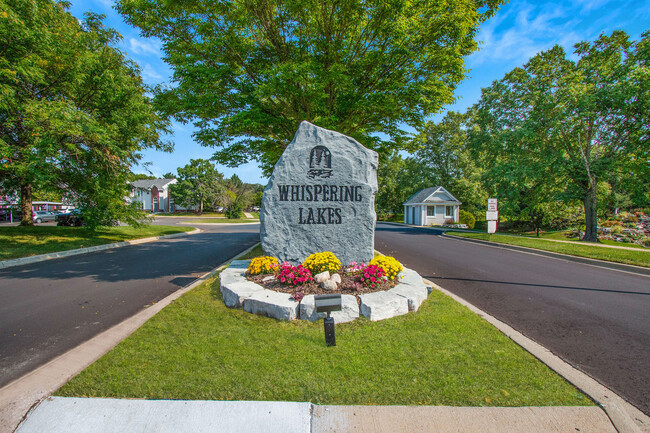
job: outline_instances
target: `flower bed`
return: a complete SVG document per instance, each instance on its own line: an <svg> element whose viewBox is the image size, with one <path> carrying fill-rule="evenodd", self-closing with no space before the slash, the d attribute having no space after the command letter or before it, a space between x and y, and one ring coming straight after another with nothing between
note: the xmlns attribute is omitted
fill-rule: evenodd
<svg viewBox="0 0 650 433"><path fill-rule="evenodd" d="M335 289L328 289L313 280L307 280L296 286L280 282L277 277L283 275L289 276L292 272L289 265L285 265L285 271L280 264L275 275L264 274L250 275L248 271L250 260L236 260L220 274L221 290L224 302L229 308L242 308L249 312L282 320L304 319L313 321L325 316L321 313L315 313L314 295L321 294L342 293L342 311L332 313L332 317L339 323L351 321L362 315L374 321L381 320L417 310L430 291L421 278L415 271L403 268L399 263L400 272L394 280L382 279L374 284L365 282L370 278L371 267L356 264L343 268L339 274L341 278ZM305 278L294 273L289 279L293 282L298 278Z"/></svg>

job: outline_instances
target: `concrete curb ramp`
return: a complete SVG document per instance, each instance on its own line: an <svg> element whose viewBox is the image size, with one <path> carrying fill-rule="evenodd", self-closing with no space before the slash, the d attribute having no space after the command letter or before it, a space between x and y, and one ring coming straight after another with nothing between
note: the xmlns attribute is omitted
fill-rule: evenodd
<svg viewBox="0 0 650 433"><path fill-rule="evenodd" d="M98 245L96 246L57 252L26 257L15 259L0 261L0 269L45 261L59 258L73 256L98 251L157 241L157 240L174 238L201 233L201 229L196 229L192 231L160 236L137 239L114 243Z"/></svg>
<svg viewBox="0 0 650 433"><path fill-rule="evenodd" d="M371 433L407 432L532 433L578 432L585 433L617 433L606 416L598 407L531 407L509 408L413 406L317 406L309 403L250 401L196 401L95 399L52 397L41 403L15 433L121 433L125 432L192 433L214 432L245 433L281 432L286 433L364 432Z"/></svg>

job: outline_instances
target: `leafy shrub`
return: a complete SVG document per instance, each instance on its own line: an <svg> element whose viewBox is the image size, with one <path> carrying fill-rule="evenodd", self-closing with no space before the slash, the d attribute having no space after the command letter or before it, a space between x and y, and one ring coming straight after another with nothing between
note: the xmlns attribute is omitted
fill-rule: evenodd
<svg viewBox="0 0 650 433"><path fill-rule="evenodd" d="M279 268L276 279L281 282L292 286L301 285L309 281L313 280L311 272L306 268L301 265L295 266L290 265L287 261L278 266Z"/></svg>
<svg viewBox="0 0 650 433"><path fill-rule="evenodd" d="M248 275L266 274L273 273L278 269L279 263L277 259L273 257L267 256L260 256L252 259L247 270Z"/></svg>
<svg viewBox="0 0 650 433"><path fill-rule="evenodd" d="M339 271L341 268L341 263L337 257L331 252L321 252L312 254L306 258L306 259L301 265L310 271L312 275L315 275L328 270L331 273Z"/></svg>
<svg viewBox="0 0 650 433"><path fill-rule="evenodd" d="M236 219L240 218L244 216L242 207L240 205L234 204L230 204L232 205L227 206L225 210L224 209L225 216L229 219Z"/></svg>
<svg viewBox="0 0 650 433"><path fill-rule="evenodd" d="M602 227L605 227L622 226L622 222L617 220L608 220L603 222L599 225Z"/></svg>
<svg viewBox="0 0 650 433"><path fill-rule="evenodd" d="M623 228L622 225L616 225L611 227L611 233L614 234L620 234L623 232Z"/></svg>
<svg viewBox="0 0 650 433"><path fill-rule="evenodd" d="M642 245L647 246L645 247L650 247L650 237L646 237L642 242Z"/></svg>
<svg viewBox="0 0 650 433"><path fill-rule="evenodd" d="M473 229L475 226L476 220L475 216L471 213L467 211L461 209L460 211L459 209L459 220L460 224L465 224L469 227L467 228Z"/></svg>
<svg viewBox="0 0 650 433"><path fill-rule="evenodd" d="M361 272L359 276L359 281L366 286L372 288L377 284L383 281L387 278L383 269L379 266L370 264L364 268Z"/></svg>
<svg viewBox="0 0 650 433"><path fill-rule="evenodd" d="M379 266L383 270L388 279L395 279L399 273L403 271L403 267L395 258L388 256L377 256L370 261L368 265L372 265Z"/></svg>

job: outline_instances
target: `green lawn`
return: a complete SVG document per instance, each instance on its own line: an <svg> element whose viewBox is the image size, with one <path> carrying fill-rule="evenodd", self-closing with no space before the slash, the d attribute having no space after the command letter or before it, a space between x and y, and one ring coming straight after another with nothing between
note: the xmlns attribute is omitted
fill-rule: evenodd
<svg viewBox="0 0 650 433"><path fill-rule="evenodd" d="M60 396L171 399L310 401L319 404L501 406L592 405L588 398L478 316L435 290L418 312L378 322L361 319L351 323L336 325L337 347L325 347L322 322L311 323L305 321L283 322L224 307L220 296L218 277L214 277L168 306L115 348L56 392Z"/></svg>
<svg viewBox="0 0 650 433"><path fill-rule="evenodd" d="M94 231L81 227L38 226L28 227L0 227L0 260L4 260L86 247L135 239L179 233L194 230L194 227L165 226L150 225L139 228L127 227L117 227L101 228Z"/></svg>
<svg viewBox="0 0 650 433"><path fill-rule="evenodd" d="M169 212L171 213L156 214L155 217L161 217L170 216L177 217L200 218L206 217L221 218L225 218L225 214L216 212L204 212L201 214L190 212Z"/></svg>
<svg viewBox="0 0 650 433"><path fill-rule="evenodd" d="M530 237L480 233L447 232L448 235L484 240L499 243L521 246L576 256L629 264L640 266L650 267L650 249L640 249L637 251L600 247L596 245L552 242L547 240ZM627 244L614 243L619 246L626 246Z"/></svg>
<svg viewBox="0 0 650 433"><path fill-rule="evenodd" d="M378 221L390 222L394 222L403 223L404 221L404 215L403 213L401 214L390 214L386 217L387 216L378 216Z"/></svg>
<svg viewBox="0 0 650 433"><path fill-rule="evenodd" d="M579 239L575 238L570 238L565 235L570 231L564 230L559 231L554 231L542 233L540 234L540 238L575 242L579 242ZM643 250L650 251L649 249L641 245L630 243L617 242L612 240L605 239L601 239L601 244L614 246L631 248L635 248ZM532 237L536 238L535 234L530 234L526 237Z"/></svg>
<svg viewBox="0 0 650 433"><path fill-rule="evenodd" d="M199 219L196 219L184 221L186 223L193 223L197 224L214 223L222 224L231 223L249 223L258 222L259 220L243 218L239 219L235 219L207 218L203 218Z"/></svg>

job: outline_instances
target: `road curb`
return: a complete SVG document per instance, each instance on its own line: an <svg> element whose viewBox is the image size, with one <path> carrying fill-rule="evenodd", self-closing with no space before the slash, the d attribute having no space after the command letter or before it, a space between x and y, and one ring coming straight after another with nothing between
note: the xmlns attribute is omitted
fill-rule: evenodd
<svg viewBox="0 0 650 433"><path fill-rule="evenodd" d="M0 269L35 263L55 259L83 254L110 249L151 242L164 239L168 239L201 233L202 232L199 228L192 231L160 236L137 239L83 248L32 256L15 259L0 261Z"/></svg>
<svg viewBox="0 0 650 433"><path fill-rule="evenodd" d="M528 247L518 246L483 240L450 235L443 233L444 237L452 239L486 245L492 247L513 250L526 253L530 253L553 258L564 260L621 271L650 276L650 268L607 261L587 258L537 249Z"/></svg>
<svg viewBox="0 0 650 433"><path fill-rule="evenodd" d="M130 335L166 306L181 296L202 283L216 273L227 267L232 260L247 253L257 246L259 242L231 259L224 262L212 270L203 275L189 285L178 290L140 312L116 325L21 377L0 388L0 433L12 433L19 425L39 403Z"/></svg>
<svg viewBox="0 0 650 433"><path fill-rule="evenodd" d="M543 363L588 396L603 409L619 433L650 433L650 418L614 392L586 374L578 370L554 354L550 350L535 342L521 333L453 293L424 278L424 282L477 314Z"/></svg>

